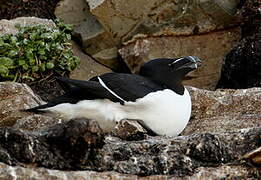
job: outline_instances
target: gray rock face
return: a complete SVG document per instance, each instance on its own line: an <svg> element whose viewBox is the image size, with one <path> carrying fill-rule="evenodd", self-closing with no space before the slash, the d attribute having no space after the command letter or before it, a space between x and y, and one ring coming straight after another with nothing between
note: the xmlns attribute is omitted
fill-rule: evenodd
<svg viewBox="0 0 261 180"><path fill-rule="evenodd" d="M240 129L254 127L261 127L261 88L242 89L236 90L222 90L222 89L214 91L203 90L194 88L188 87L188 89L192 98L192 117L190 120L188 125L182 134L187 135L194 133L211 132L222 132L238 130Z"/></svg>
<svg viewBox="0 0 261 180"><path fill-rule="evenodd" d="M119 52L130 69L135 73L139 71L141 65L150 60L156 58L163 58L161 57L169 58L186 56L190 55L197 56L203 61L203 65L195 71L191 72L187 77L183 83L189 85L196 87L214 90L219 80L224 57L240 39L240 29L236 28L230 29L214 32L202 35L186 36L176 36L154 37L144 37L137 40L126 45L119 50Z"/></svg>
<svg viewBox="0 0 261 180"><path fill-rule="evenodd" d="M223 133L211 133L197 134L174 138L159 137L151 138L141 141L126 142L107 138L105 145L99 152L101 158L100 161L99 170L112 170L123 173L144 175L161 174L169 174L179 176L189 175L195 173L196 168L201 167L206 167L219 166L222 164L231 163L235 163L246 153L260 146L260 138L261 128L254 128L252 129Z"/></svg>

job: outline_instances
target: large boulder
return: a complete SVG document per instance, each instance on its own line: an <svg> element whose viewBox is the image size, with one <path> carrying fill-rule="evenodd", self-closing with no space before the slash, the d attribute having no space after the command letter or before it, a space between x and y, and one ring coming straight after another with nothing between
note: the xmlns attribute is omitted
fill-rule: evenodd
<svg viewBox="0 0 261 180"><path fill-rule="evenodd" d="M89 4L91 13L95 15L95 16L107 31L110 32L115 41L119 44L133 38L134 36L140 34L151 35L185 35L197 33L203 33L231 26L239 22L232 20L236 10L237 2L236 0L224 1L226 2L207 0L194 2L186 1L156 0L135 0L127 3L123 0L86 0Z"/></svg>
<svg viewBox="0 0 261 180"><path fill-rule="evenodd" d="M133 73L137 73L142 65L146 62L152 59L156 58L160 58L164 57L169 58L186 56L190 55L194 56L198 56L203 61L203 65L195 71L191 72L187 77L184 82L184 84L189 85L196 87L214 90L220 78L221 70L224 58L229 51L233 48L240 38L240 29L236 27L236 28L207 33L207 34L187 36L176 36L154 37L140 37L140 39L133 41L122 47L119 51L124 60Z"/></svg>

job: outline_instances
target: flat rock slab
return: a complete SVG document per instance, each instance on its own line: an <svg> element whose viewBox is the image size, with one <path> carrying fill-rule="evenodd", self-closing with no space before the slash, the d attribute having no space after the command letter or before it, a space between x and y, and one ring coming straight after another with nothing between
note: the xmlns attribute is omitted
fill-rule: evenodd
<svg viewBox="0 0 261 180"><path fill-rule="evenodd" d="M110 69L97 62L92 58L83 52L81 48L74 42L72 42L72 46L73 54L78 57L79 57L81 61L79 66L73 71L70 74L70 78L82 80L88 80L93 77L96 76L100 75L105 73L112 72Z"/></svg>

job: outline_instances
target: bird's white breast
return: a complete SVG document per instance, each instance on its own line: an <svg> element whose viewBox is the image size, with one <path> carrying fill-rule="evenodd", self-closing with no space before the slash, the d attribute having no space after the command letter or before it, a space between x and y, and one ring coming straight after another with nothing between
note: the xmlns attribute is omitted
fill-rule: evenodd
<svg viewBox="0 0 261 180"><path fill-rule="evenodd" d="M175 136L179 134L183 131L187 124L190 118L191 112L191 99L189 93L186 89L183 95L179 95L168 89L151 93L146 96L142 98L137 100L135 103L131 102L126 103L126 108L128 109L130 105L131 109L129 115L133 118L140 119L144 121L153 131L161 135Z"/></svg>
<svg viewBox="0 0 261 180"><path fill-rule="evenodd" d="M191 112L191 101L190 96L187 90L185 89L184 95L179 95L169 89L164 89L166 90L154 92L147 95L142 98L138 99L134 102L125 102L125 105L121 105L120 103L116 103L106 99L89 100L85 100L81 101L76 104L72 104L66 103L62 104L46 109L46 110L54 112L61 114L64 118L68 119L80 117L84 117L97 120L102 128L106 130L109 130L114 127L116 122L121 120L125 118L132 119L138 119L143 120L146 125L158 134L163 135L175 136L182 132L182 131L186 126L189 120Z"/></svg>

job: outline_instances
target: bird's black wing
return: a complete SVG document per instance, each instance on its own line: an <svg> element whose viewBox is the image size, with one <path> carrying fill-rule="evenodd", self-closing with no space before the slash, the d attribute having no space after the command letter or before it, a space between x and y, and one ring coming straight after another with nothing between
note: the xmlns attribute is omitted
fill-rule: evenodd
<svg viewBox="0 0 261 180"><path fill-rule="evenodd" d="M101 79L107 87L122 99L125 101L134 101L139 98L141 98L148 94L148 93L157 91L163 89L163 87L153 82L147 78L137 75L133 74L115 73L107 73L93 78L89 80L92 81L100 82Z"/></svg>
<svg viewBox="0 0 261 180"><path fill-rule="evenodd" d="M57 79L62 83L67 84L72 88L63 95L56 98L52 100L46 104L42 105L26 110L27 111L31 111L35 112L40 109L44 109L50 107L63 103L76 103L81 100L102 99L109 99L114 102L119 102L123 105L125 101L134 101L139 98L141 98L148 94L148 93L163 89L162 87L154 83L148 79L141 76L132 74L114 73L108 73L103 75L91 78L89 81L70 79L62 77Z"/></svg>

